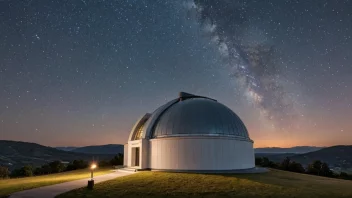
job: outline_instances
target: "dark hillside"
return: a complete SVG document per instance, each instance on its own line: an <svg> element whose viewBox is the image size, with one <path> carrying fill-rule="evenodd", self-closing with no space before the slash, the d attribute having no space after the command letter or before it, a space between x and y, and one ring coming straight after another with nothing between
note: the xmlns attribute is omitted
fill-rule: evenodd
<svg viewBox="0 0 352 198"><path fill-rule="evenodd" d="M119 153L123 154L124 145L114 144L109 144L107 145L101 145L91 146L81 147L71 150L73 152L83 153L96 154L109 154L116 155Z"/></svg>
<svg viewBox="0 0 352 198"><path fill-rule="evenodd" d="M97 160L102 159L111 159L114 155L105 154L107 155L95 154L88 154L71 152L59 150L51 147L48 147L34 143L22 142L14 141L0 140L0 165L6 166L12 169L20 167L24 165L30 164L34 166L39 166L46 163L57 160L64 161L68 161L66 162L72 161L76 159L81 159L89 161L93 159Z"/></svg>

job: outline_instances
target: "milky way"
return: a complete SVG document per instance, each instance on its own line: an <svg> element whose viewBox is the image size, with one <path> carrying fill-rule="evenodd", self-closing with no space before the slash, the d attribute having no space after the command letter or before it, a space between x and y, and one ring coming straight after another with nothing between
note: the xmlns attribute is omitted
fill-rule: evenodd
<svg viewBox="0 0 352 198"><path fill-rule="evenodd" d="M259 108L260 113L280 126L290 126L295 116L292 98L288 97L284 87L279 83L280 73L280 66L282 66L276 56L278 53L274 46L259 37L248 39L250 32L254 28L246 14L252 5L240 1L208 0L196 0L193 2L188 2L186 5L190 11L194 11L200 23L211 40L218 48L219 52L224 59L224 63L231 67L231 77L241 84L245 91L245 93L249 100Z"/></svg>
<svg viewBox="0 0 352 198"><path fill-rule="evenodd" d="M134 0L54 0L46 1L22 0L0 0L0 139L20 140L55 146L79 146L97 144L126 143L130 130L138 118L177 97L178 92L183 91L213 98L232 109L243 120L256 146L330 145L351 143L352 115L352 58L352 0Z"/></svg>

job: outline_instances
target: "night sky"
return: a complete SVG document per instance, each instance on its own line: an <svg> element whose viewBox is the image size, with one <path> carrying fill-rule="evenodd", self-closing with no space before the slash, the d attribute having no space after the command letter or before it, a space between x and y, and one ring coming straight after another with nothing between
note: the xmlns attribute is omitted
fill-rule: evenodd
<svg viewBox="0 0 352 198"><path fill-rule="evenodd" d="M325 146L352 143L352 0L204 0L173 1L149 0L50 0L46 1L32 0L0 0L0 139L5 139L34 142L49 146L75 146L120 143L125 143L135 121L146 112L151 112L168 101L175 98L180 91L211 97L226 105L239 115L246 125L256 147L307 145Z"/></svg>

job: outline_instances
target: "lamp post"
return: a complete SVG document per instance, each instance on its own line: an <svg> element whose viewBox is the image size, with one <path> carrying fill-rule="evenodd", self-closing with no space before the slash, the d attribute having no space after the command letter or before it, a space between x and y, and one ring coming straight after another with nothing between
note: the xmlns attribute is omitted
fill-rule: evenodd
<svg viewBox="0 0 352 198"><path fill-rule="evenodd" d="M88 180L88 189L93 189L94 184L93 173L95 168L96 170L97 166L95 163L92 163L90 167L91 171L91 180Z"/></svg>
<svg viewBox="0 0 352 198"><path fill-rule="evenodd" d="M97 166L97 165L93 163L90 168L91 168L91 180L93 180L93 174L94 170Z"/></svg>

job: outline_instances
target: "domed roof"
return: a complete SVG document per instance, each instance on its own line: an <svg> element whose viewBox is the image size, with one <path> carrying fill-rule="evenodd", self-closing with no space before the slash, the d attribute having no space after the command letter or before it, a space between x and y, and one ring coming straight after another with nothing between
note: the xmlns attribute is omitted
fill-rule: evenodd
<svg viewBox="0 0 352 198"><path fill-rule="evenodd" d="M231 110L222 104L212 99L200 96L197 96L181 92L180 97L162 106L155 111L146 122L143 127L147 137L145 138L156 138L180 136L230 136L245 140L250 140L246 127L238 116Z"/></svg>

